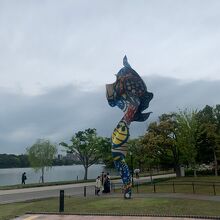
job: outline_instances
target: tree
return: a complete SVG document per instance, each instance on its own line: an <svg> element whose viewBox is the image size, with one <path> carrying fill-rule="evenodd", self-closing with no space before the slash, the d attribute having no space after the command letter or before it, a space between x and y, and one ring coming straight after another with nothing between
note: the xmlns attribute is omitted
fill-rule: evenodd
<svg viewBox="0 0 220 220"><path fill-rule="evenodd" d="M66 148L67 152L71 153L75 153L77 157L78 157L85 169L84 180L87 180L88 170L89 167L99 161L102 155L101 145L103 144L103 138L97 136L96 129L90 129L90 128L83 131L78 131L71 139L72 144L70 145L64 142L61 142L60 145Z"/></svg>
<svg viewBox="0 0 220 220"><path fill-rule="evenodd" d="M55 145L51 144L49 140L46 140L41 139L37 140L35 144L34 144L29 148L27 148L28 159L32 168L36 170L36 171L41 170L41 178L43 184L44 182L44 176L45 168L48 169L52 167L53 160L57 152L57 148Z"/></svg>
<svg viewBox="0 0 220 220"><path fill-rule="evenodd" d="M22 155L24 154L20 155L17 156L20 162L20 167L29 167L30 165L28 158L28 155Z"/></svg>
<svg viewBox="0 0 220 220"><path fill-rule="evenodd" d="M191 165L194 170L194 176L196 176L196 161L198 149L197 148L197 140L198 128L197 111L192 110L192 112L186 109L183 111L180 110L176 115L177 129L176 135L177 135L176 143L181 151L182 152L182 156L186 161L187 163Z"/></svg>
<svg viewBox="0 0 220 220"><path fill-rule="evenodd" d="M153 168L158 167L160 163L161 156L163 149L161 149L158 143L159 142L158 137L155 133L151 131L152 132L147 132L144 136L140 138L140 144L142 147L142 156L144 161L144 165L149 168L150 174L151 182L152 184L152 174Z"/></svg>
<svg viewBox="0 0 220 220"><path fill-rule="evenodd" d="M216 105L216 107L214 108L210 106L206 105L205 108L198 113L199 123L200 123L199 130L200 131L199 136L200 134L199 141L200 149L204 149L212 153L212 155L211 159L214 163L215 174L217 177L218 173L218 164L220 149L220 105Z"/></svg>
<svg viewBox="0 0 220 220"><path fill-rule="evenodd" d="M114 163L111 151L112 146L111 143L111 139L109 138L101 138L100 141L100 149L101 159L100 157L101 162L103 162L106 166L106 167L110 168L114 168Z"/></svg>
<svg viewBox="0 0 220 220"><path fill-rule="evenodd" d="M180 176L180 174L181 152L178 145L177 144L177 128L176 115L173 113L169 114L162 114L159 118L159 122L154 122L150 124L148 128L148 132L153 134L155 139L157 140L157 145L155 145L161 149L161 153L164 154L169 155L172 159L175 171L177 176Z"/></svg>
<svg viewBox="0 0 220 220"><path fill-rule="evenodd" d="M132 154L133 159L133 163L134 167L138 168L142 171L143 171L143 167L145 159L144 157L145 155L144 151L144 147L140 142L140 138L135 138L137 139L130 139L127 144L128 148L128 152L131 152ZM128 165L131 166L131 160L127 158L127 160L126 160Z"/></svg>

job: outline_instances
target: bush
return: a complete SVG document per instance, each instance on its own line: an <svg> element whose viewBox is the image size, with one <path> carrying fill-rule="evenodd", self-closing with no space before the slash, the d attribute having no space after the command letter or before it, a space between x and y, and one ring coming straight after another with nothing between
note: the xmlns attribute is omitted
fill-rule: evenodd
<svg viewBox="0 0 220 220"><path fill-rule="evenodd" d="M213 169L211 170L200 170L196 171L197 176L214 176L215 174L214 170ZM185 172L185 176L194 176L194 170L186 170ZM219 170L218 173L220 173Z"/></svg>

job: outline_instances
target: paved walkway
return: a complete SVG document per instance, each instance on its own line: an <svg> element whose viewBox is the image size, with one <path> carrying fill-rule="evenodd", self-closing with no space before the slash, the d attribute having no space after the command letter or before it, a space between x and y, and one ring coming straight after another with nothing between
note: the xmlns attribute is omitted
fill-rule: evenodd
<svg viewBox="0 0 220 220"><path fill-rule="evenodd" d="M65 190L65 195L72 196L84 196L84 186L87 186L87 195L90 196L94 195L94 182L89 182L91 183L86 183L70 184L66 185L46 186L42 187L26 188L21 189L5 190L0 190L0 204L4 204L9 203L18 202L44 198L57 197L59 196L59 191L62 190L60 189ZM173 174L164 174L166 175L161 175L153 176L153 179L157 179L167 177L174 177L177 175ZM142 177L138 179L139 180L134 179L135 181L142 182L148 182L150 181L150 177ZM119 180L113 180L113 182L121 182L120 178Z"/></svg>
<svg viewBox="0 0 220 220"><path fill-rule="evenodd" d="M65 220L181 220L199 220L216 219L220 219L218 218L202 218L197 217L193 218L181 217L183 218L177 217L159 217L141 216L99 216L91 215L93 216L85 215L25 215L15 219L13 220L62 220L60 219Z"/></svg>
<svg viewBox="0 0 220 220"><path fill-rule="evenodd" d="M28 188L8 190L0 190L0 204L4 204L9 203L25 201L44 198L54 197L58 197L61 189L65 190L65 195L70 196L77 196L81 197L84 196L84 186L87 186L87 196L94 196L94 182L88 183L83 183L63 185L50 186L40 187ZM133 198L141 198L145 197L154 198L175 198L192 199L199 200L216 201L220 202L220 196L212 196L196 194L174 193L135 193L135 190L132 195ZM106 197L117 197L121 198L123 194L119 193L112 193L108 195L101 195L101 197L105 196ZM167 177L174 177L176 174L167 174L165 175L161 175L152 177L155 179ZM150 181L150 177L143 177L138 179L139 182L145 182ZM122 180L113 180L114 183L120 182Z"/></svg>
<svg viewBox="0 0 220 220"><path fill-rule="evenodd" d="M84 183L78 183L61 185L49 186L45 186L29 188L16 189L4 190L0 190L0 197L1 195L18 193L32 192L43 191L60 189L64 189L64 190L69 188L76 187L90 186L94 186L95 183L93 182L88 182ZM167 178L176 177L176 174L172 173L173 174L167 174L152 176L152 179L156 179ZM150 177L149 176L147 177L141 177L138 179L134 178L134 182L138 181L138 182L142 183L143 182L148 182L150 181ZM117 179L119 180L112 180L113 183L121 183L121 179Z"/></svg>

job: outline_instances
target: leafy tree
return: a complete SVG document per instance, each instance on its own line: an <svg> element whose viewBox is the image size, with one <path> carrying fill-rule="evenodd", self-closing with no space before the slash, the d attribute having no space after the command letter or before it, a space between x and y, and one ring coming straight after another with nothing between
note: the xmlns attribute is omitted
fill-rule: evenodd
<svg viewBox="0 0 220 220"><path fill-rule="evenodd" d="M159 118L159 123L155 122L150 124L148 128L148 132L152 133L155 137L157 141L157 145L155 146L158 146L161 152L161 154L168 155L172 158L173 163L175 171L178 177L179 176L180 176L181 153L180 148L179 150L179 145L177 145L177 130L176 115L173 113L169 114L162 114Z"/></svg>
<svg viewBox="0 0 220 220"><path fill-rule="evenodd" d="M176 135L177 134L176 144L181 151L182 153L182 157L185 158L186 162L191 165L194 170L194 174L196 177L196 159L198 150L197 147L197 140L198 128L197 111L192 110L192 112L186 109L183 111L180 110L176 115L177 129Z"/></svg>
<svg viewBox="0 0 220 220"><path fill-rule="evenodd" d="M28 161L28 159L27 155L22 155L6 154L0 154L0 168L6 168L23 167L29 167L30 165Z"/></svg>
<svg viewBox="0 0 220 220"><path fill-rule="evenodd" d="M20 163L20 167L29 167L30 165L28 158L28 155L22 154L23 155L19 155L17 156L20 162L19 165Z"/></svg>
<svg viewBox="0 0 220 220"><path fill-rule="evenodd" d="M205 108L198 113L199 125L199 146L201 151L201 149L205 150L210 153L210 160L214 162L215 175L217 176L218 174L218 162L220 154L220 105L216 105L216 107L214 108L210 106L206 105Z"/></svg>
<svg viewBox="0 0 220 220"><path fill-rule="evenodd" d="M110 138L100 138L100 149L101 159L100 157L101 162L102 162L107 166L105 167L112 168L114 167L113 157L112 156L111 149L112 147Z"/></svg>
<svg viewBox="0 0 220 220"><path fill-rule="evenodd" d="M160 163L161 155L163 150L158 143L159 143L159 139L158 141L159 136L155 135L155 133L151 131L151 132L146 133L143 137L140 138L140 144L142 147L140 154L140 158L142 154L142 156L144 161L144 165L149 168L150 173L151 181L152 183L152 174L153 168L158 167Z"/></svg>
<svg viewBox="0 0 220 220"><path fill-rule="evenodd" d="M9 168L16 167L20 167L20 161L18 157L16 156L18 155L10 154L0 154L0 167L3 168Z"/></svg>
<svg viewBox="0 0 220 220"><path fill-rule="evenodd" d="M30 148L27 148L27 151L28 157L31 167L36 170L36 171L41 170L41 179L43 184L44 182L44 176L45 168L47 169L51 167L52 167L53 161L54 158L57 152L57 148L55 145L51 144L49 140L38 139Z"/></svg>
<svg viewBox="0 0 220 220"><path fill-rule="evenodd" d="M70 145L64 142L61 142L60 145L66 148L67 152L74 153L75 153L81 162L84 167L85 170L84 179L87 180L88 170L89 167L97 162L101 159L102 155L102 151L101 147L104 142L105 145L103 138L97 136L96 129L90 129L90 128L83 131L78 131L71 139L72 144Z"/></svg>
<svg viewBox="0 0 220 220"><path fill-rule="evenodd" d="M216 156L217 162L216 166L218 169L218 160L220 163L220 104L216 105L214 109L214 113L216 121L217 132L216 137Z"/></svg>
<svg viewBox="0 0 220 220"><path fill-rule="evenodd" d="M128 148L128 152L130 152L132 153L133 161L133 166L140 169L141 170L145 169L144 168L143 166L144 164L145 159L144 156L145 156L144 151L144 146L141 144L140 139L141 138L137 138L135 139L130 139L127 144ZM131 162L130 158L127 157L127 161L126 159L128 165L131 166Z"/></svg>

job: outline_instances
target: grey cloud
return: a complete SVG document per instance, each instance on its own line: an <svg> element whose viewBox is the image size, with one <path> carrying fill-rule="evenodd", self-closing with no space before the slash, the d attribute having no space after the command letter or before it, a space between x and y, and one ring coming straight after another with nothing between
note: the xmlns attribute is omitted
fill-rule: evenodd
<svg viewBox="0 0 220 220"><path fill-rule="evenodd" d="M64 86L49 89L40 95L32 96L25 95L21 93L14 93L1 89L0 92L0 98L2 105L0 112L0 119L1 123L0 130L0 153L23 153L26 147L31 145L38 138L49 138L52 142L68 141L75 132L79 130L83 130L87 128L96 128L99 134L103 136L110 136L114 127L124 114L117 108L111 108L106 101L105 92L105 87L100 87L95 90L87 91L82 90L79 86L71 85ZM131 128L131 137L143 135L149 122L156 120L160 114L172 111L178 111L178 108L193 108L202 109L206 104L213 105L220 103L219 95L220 93L219 81L200 81L186 82L171 78L167 78L156 76L144 78L148 87L148 90L154 93L154 98L151 102L148 111L153 111L153 113L148 121L143 123L132 123Z"/></svg>
<svg viewBox="0 0 220 220"><path fill-rule="evenodd" d="M111 81L112 74L117 72L121 66L123 54L127 54L132 66L139 72L144 75L155 73L166 76L170 76L177 73L178 78L205 78L209 72L211 78L219 78L219 65L220 33L218 28L220 19L219 14L220 2L216 0L210 2L197 0L193 1L177 1L173 0L163 1L124 1L113 0L108 2L99 0L89 1L59 1L55 0L43 1L12 1L0 1L0 35L1 39L0 46L0 82L12 87L17 83L27 90L33 90L36 82L40 82L42 86L56 86L58 81L61 85L73 81L89 81L100 84L104 84L104 77Z"/></svg>

